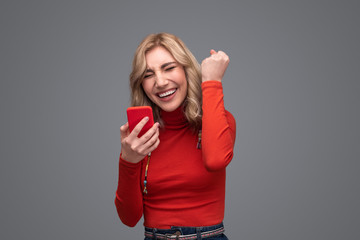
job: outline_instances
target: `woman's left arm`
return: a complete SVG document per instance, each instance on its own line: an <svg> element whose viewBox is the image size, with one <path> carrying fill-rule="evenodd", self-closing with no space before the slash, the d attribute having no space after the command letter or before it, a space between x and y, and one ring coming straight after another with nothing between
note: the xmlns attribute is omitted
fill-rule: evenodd
<svg viewBox="0 0 360 240"><path fill-rule="evenodd" d="M201 64L202 74L202 81L203 103L202 107L203 111L202 126L202 146L203 160L206 168L210 171L215 171L223 169L229 164L233 156L233 151L236 133L236 123L234 118L231 113L225 110L223 98L223 90L221 81L228 65L229 59L227 55L221 51L217 52L211 50L211 56L205 59Z"/></svg>

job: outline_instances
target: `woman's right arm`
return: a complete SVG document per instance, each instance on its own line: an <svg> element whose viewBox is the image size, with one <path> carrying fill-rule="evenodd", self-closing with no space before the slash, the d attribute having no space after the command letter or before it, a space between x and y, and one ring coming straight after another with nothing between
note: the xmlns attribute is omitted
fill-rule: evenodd
<svg viewBox="0 0 360 240"><path fill-rule="evenodd" d="M142 162L136 163L136 164L125 161L120 154L119 163L119 167L118 186L116 192L115 203L118 215L122 222L126 225L130 227L134 227L140 219L143 213L142 193L140 184L141 172L141 168Z"/></svg>
<svg viewBox="0 0 360 240"><path fill-rule="evenodd" d="M140 181L141 177L142 161L148 153L156 149L159 143L159 129L158 131L159 124L155 123L153 127L148 130L142 137L138 138L137 136L147 121L145 117L134 129L130 134L129 130L128 123L120 127L121 141L121 152L119 160L119 169L118 186L116 192L115 203L119 217L124 224L131 227L135 226L140 219L143 213L143 205L142 198L143 200Z"/></svg>

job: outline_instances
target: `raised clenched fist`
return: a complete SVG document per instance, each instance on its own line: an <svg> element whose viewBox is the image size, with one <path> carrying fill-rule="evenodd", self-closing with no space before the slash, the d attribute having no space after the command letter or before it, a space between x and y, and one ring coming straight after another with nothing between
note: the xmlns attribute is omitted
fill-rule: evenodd
<svg viewBox="0 0 360 240"><path fill-rule="evenodd" d="M227 54L225 52L221 51L216 52L213 48L210 52L211 55L202 61L201 65L202 81L203 82L211 80L221 81L229 63L229 58Z"/></svg>

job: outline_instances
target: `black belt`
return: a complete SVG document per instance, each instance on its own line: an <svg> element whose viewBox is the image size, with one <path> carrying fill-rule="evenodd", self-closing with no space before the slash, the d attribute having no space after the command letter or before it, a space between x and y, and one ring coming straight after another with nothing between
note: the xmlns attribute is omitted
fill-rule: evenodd
<svg viewBox="0 0 360 240"><path fill-rule="evenodd" d="M149 238L160 239L165 239L163 240L171 239L188 240L197 239L197 235L198 236L196 233L194 234L181 235L181 233L180 231L176 231L175 233L168 234L152 233L154 232L145 231L145 236ZM225 231L223 225L222 227L212 230L199 233L201 234L201 238L205 238L212 237L220 235Z"/></svg>

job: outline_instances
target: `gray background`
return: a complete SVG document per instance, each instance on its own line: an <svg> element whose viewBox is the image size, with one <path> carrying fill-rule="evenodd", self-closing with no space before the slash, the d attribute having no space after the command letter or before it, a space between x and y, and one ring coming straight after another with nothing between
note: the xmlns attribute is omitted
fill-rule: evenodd
<svg viewBox="0 0 360 240"><path fill-rule="evenodd" d="M229 239L335 239L360 239L359 175L360 145L359 112L360 94L359 1L128 1L4 1L0 2L1 52L1 106L1 170L0 239L143 239L142 219L134 229L124 226L118 218L113 201L117 183L118 156L120 151L119 128L126 120L125 110L129 103L128 77L135 48L148 33L165 31L176 34L185 42L200 62L209 55L210 48L227 51L231 60L223 81L226 107L233 113L237 121L237 138L234 158L228 169L225 224Z"/></svg>

